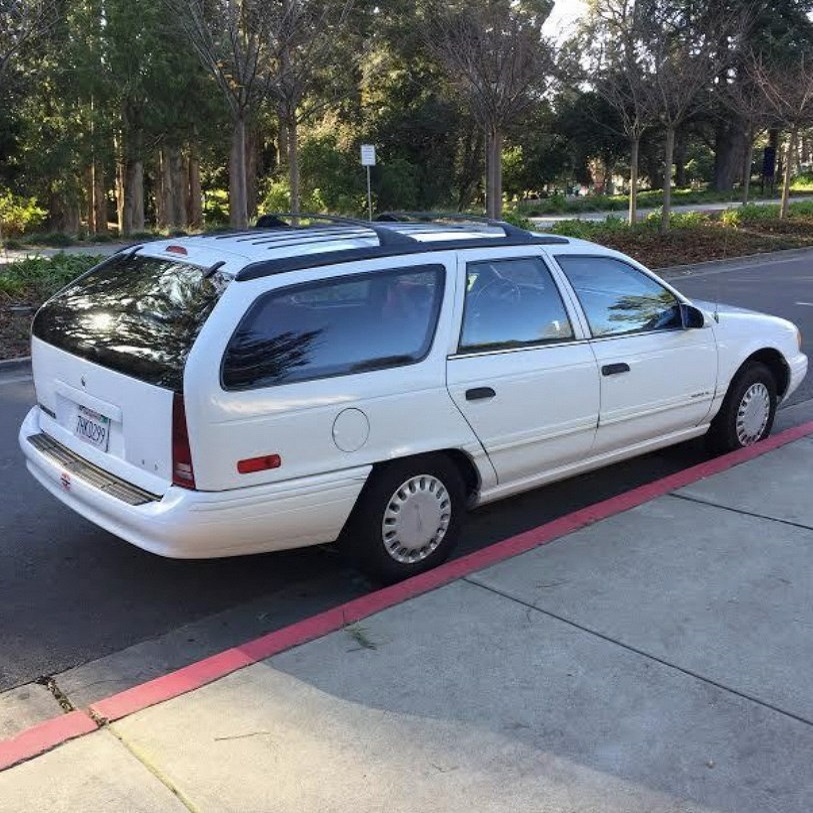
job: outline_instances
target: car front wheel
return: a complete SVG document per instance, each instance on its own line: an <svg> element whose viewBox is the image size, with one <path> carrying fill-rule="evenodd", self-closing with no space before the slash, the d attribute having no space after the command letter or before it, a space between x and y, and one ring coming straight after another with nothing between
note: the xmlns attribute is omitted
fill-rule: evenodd
<svg viewBox="0 0 813 813"><path fill-rule="evenodd" d="M384 464L373 471L343 532L342 545L360 569L377 581L393 583L434 567L446 559L459 538L465 513L465 486L460 472L452 461L441 455L428 455Z"/></svg>
<svg viewBox="0 0 813 813"><path fill-rule="evenodd" d="M709 445L712 450L719 453L727 452L750 446L768 436L773 425L777 404L776 382L770 370L763 364L755 362L742 369L732 382L719 412L712 422L708 437Z"/></svg>

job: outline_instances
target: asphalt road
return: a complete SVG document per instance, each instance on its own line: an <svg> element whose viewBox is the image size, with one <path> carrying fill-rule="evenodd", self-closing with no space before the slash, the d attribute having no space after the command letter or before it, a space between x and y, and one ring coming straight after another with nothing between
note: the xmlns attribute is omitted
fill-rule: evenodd
<svg viewBox="0 0 813 813"><path fill-rule="evenodd" d="M46 494L26 472L16 438L17 428L34 398L30 380L22 373L0 375L0 479L4 493L0 522L0 691L95 660L145 641L170 635L172 653L167 663L174 666L281 626L371 589L331 548L198 562L165 560L146 553L91 525ZM472 515L458 556L569 512L706 459L702 442L692 442L486 507ZM671 278L688 296L725 301L792 318L803 328L807 353L813 355L813 303L813 279L813 251L807 255L760 261L756 264L737 262ZM797 406L780 413L777 429L813 418L813 388L810 379L793 401Z"/></svg>

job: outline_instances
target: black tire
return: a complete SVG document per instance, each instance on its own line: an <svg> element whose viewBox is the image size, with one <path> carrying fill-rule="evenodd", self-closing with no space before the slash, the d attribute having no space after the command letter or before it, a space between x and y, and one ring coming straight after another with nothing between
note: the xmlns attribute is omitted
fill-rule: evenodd
<svg viewBox="0 0 813 813"><path fill-rule="evenodd" d="M383 464L375 468L360 495L342 534L340 545L359 569L377 582L391 584L430 569L445 561L458 541L463 525L466 509L465 483L459 469L449 458L436 453ZM404 507L402 534L406 540L422 547L403 547L398 536L396 506ZM422 522L427 514L436 530L434 537L430 528L424 528ZM385 518L388 524L385 537Z"/></svg>
<svg viewBox="0 0 813 813"><path fill-rule="evenodd" d="M769 435L773 425L777 404L776 382L769 368L762 363L754 362L744 367L736 376L730 386L719 412L712 422L707 437L707 444L711 451L718 453L730 452L756 443ZM759 432L744 438L738 430L738 419L740 410L748 393L756 385L762 385L767 391L769 406L767 419Z"/></svg>

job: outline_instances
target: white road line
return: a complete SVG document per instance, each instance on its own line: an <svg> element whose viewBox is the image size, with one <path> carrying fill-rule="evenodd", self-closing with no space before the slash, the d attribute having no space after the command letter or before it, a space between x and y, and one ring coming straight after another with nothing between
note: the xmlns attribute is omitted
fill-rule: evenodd
<svg viewBox="0 0 813 813"><path fill-rule="evenodd" d="M5 378L0 378L0 386L7 384L18 383L32 380L32 375L24 375L20 376Z"/></svg>
<svg viewBox="0 0 813 813"><path fill-rule="evenodd" d="M809 302L805 302L799 301L795 303L796 305L809 306L813 307L813 303Z"/></svg>

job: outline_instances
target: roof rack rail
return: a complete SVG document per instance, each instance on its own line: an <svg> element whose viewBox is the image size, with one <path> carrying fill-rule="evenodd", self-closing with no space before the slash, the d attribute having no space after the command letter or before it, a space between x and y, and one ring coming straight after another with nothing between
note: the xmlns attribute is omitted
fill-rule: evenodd
<svg viewBox="0 0 813 813"><path fill-rule="evenodd" d="M431 222L441 220L478 223L489 226L501 228L507 237L532 240L536 237L529 231L499 219L490 218L485 216L473 215L463 213L394 211L382 213L375 220L383 222L401 222L412 220L423 222Z"/></svg>
<svg viewBox="0 0 813 813"><path fill-rule="evenodd" d="M411 237L371 221L334 215L303 212L274 212L261 215L257 220L256 228L289 228L294 229L302 227L293 224L299 219L312 220L321 220L326 222L361 227L370 231L377 237L380 246L401 246L418 244L420 242ZM294 222L287 222L283 218L289 219Z"/></svg>

